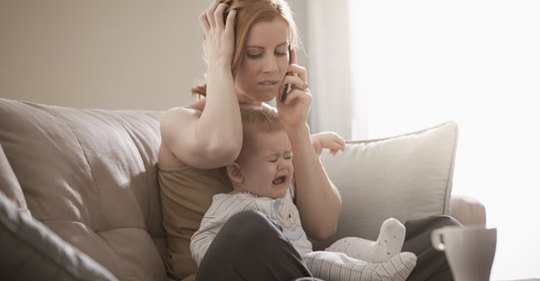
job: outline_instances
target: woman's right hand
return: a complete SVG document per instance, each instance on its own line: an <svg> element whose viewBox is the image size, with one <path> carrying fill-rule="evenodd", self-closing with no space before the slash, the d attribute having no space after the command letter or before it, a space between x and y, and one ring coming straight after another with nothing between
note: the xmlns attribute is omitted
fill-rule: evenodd
<svg viewBox="0 0 540 281"><path fill-rule="evenodd" d="M209 69L215 65L221 63L225 63L230 66L232 62L232 58L234 47L234 22L236 14L236 10L230 10L225 23L224 13L228 6L227 4L219 3L219 0L214 0L207 9L202 12L199 17L199 21L204 33L203 49L204 55L204 59Z"/></svg>
<svg viewBox="0 0 540 281"><path fill-rule="evenodd" d="M284 101L280 101L278 96L276 96L276 106L280 116L283 125L288 132L293 131L297 132L300 127L307 126L307 121L312 100L312 96L307 84L308 76L306 68L302 67L297 64L297 56L296 49L292 49L290 53L290 63L287 70L287 74L282 83L292 85L292 90L287 95Z"/></svg>

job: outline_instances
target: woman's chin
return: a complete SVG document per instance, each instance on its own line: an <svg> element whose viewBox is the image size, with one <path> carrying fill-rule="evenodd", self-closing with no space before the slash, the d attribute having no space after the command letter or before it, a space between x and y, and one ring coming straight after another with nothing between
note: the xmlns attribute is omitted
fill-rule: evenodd
<svg viewBox="0 0 540 281"><path fill-rule="evenodd" d="M277 95L279 87L275 85L271 87L261 87L257 88L257 90L253 92L254 96L258 101L263 102L267 102L272 100Z"/></svg>
<svg viewBox="0 0 540 281"><path fill-rule="evenodd" d="M274 99L277 95L279 91L278 85L273 87L252 87L251 90L238 90L238 99L241 104L255 104L259 103L268 102Z"/></svg>
<svg viewBox="0 0 540 281"><path fill-rule="evenodd" d="M277 93L277 92L276 88L267 89L263 88L257 88L256 90L250 93L252 98L254 98L260 101L268 101L275 97L275 96Z"/></svg>
<svg viewBox="0 0 540 281"><path fill-rule="evenodd" d="M267 102L273 100L275 96L273 93L257 93L256 95L242 96L238 96L240 104L249 105L249 104L254 105L258 105L264 102Z"/></svg>
<svg viewBox="0 0 540 281"><path fill-rule="evenodd" d="M271 92L265 92L260 94L259 97L259 101L263 102L267 102L273 100L275 97L277 93L278 92L273 91Z"/></svg>

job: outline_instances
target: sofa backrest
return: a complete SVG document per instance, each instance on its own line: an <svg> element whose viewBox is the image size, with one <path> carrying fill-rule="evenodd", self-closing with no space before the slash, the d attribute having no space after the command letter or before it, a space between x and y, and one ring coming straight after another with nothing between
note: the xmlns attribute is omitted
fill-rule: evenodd
<svg viewBox="0 0 540 281"><path fill-rule="evenodd" d="M28 209L33 217L42 222L61 237L106 267L120 280L166 280L164 261L166 251L165 233L162 227L157 176L157 151L160 143L159 120L162 112L138 111L121 111L71 108L0 99L0 143L11 168L20 184Z"/></svg>

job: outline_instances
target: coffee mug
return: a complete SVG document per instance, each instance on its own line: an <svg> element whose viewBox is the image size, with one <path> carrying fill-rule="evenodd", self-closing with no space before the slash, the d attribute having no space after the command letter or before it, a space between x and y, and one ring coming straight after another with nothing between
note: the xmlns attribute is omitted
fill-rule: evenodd
<svg viewBox="0 0 540 281"><path fill-rule="evenodd" d="M431 235L432 244L434 248L445 253L453 275L456 281L489 281L491 270L496 248L497 233L496 228L487 229L482 226L448 226L433 231Z"/></svg>

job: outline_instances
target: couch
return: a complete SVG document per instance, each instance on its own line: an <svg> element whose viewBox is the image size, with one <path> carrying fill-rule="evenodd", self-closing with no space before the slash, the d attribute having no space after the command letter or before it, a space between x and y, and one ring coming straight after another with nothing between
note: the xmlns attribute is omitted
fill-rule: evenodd
<svg viewBox="0 0 540 281"><path fill-rule="evenodd" d="M157 152L160 142L159 125L161 111L83 109L46 105L0 98L0 250L0 280L166 280L167 240L161 221L160 196L157 178ZM313 241L315 249L321 249L336 239L346 236L376 237L381 221L391 216L403 221L433 215L447 214L453 216L465 224L485 224L486 216L483 204L471 197L451 195L452 178L457 140L457 124L451 121L418 132L376 140L349 141L346 151L335 156L323 153L321 160L331 178L342 194L343 210L337 233L328 241Z"/></svg>

